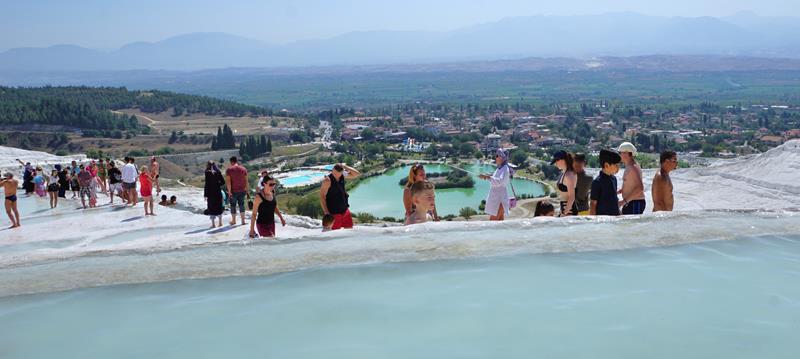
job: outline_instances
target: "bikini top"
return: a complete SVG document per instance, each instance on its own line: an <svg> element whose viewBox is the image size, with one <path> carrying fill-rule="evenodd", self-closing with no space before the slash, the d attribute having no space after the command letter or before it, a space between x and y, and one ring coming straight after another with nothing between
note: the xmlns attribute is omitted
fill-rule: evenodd
<svg viewBox="0 0 800 359"><path fill-rule="evenodd" d="M563 185L563 180L566 173L566 172L562 174L557 183L557 187L560 192L568 192L568 188L564 183Z"/></svg>

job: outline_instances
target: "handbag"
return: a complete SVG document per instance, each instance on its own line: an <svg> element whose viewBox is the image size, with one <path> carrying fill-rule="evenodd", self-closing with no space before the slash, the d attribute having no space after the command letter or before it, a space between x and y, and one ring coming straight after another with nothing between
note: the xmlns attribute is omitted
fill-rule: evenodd
<svg viewBox="0 0 800 359"><path fill-rule="evenodd" d="M517 196L514 189L513 182L513 178L508 182L510 183L513 195L513 197L509 197L509 209L512 209L516 207L517 205Z"/></svg>

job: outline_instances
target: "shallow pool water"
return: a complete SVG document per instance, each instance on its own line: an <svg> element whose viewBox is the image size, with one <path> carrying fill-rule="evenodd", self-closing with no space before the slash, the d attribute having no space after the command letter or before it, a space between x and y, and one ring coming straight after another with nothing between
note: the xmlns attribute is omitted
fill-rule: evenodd
<svg viewBox="0 0 800 359"><path fill-rule="evenodd" d="M796 358L800 332L800 252L800 236L768 236L661 248L558 254L544 254L494 258L376 265L296 272L271 276L179 281L154 284L115 286L38 295L0 298L0 358L67 357L71 358L146 357L172 358L255 357L398 358L423 357L704 358Z"/></svg>
<svg viewBox="0 0 800 359"><path fill-rule="evenodd" d="M323 172L313 171L301 171L291 172L287 177L283 177L278 179L281 184L287 188L306 185L315 183L319 181L327 174Z"/></svg>
<svg viewBox="0 0 800 359"><path fill-rule="evenodd" d="M400 179L407 177L410 167L404 166L387 171L382 175L362 180L357 187L349 191L349 203L353 212L367 212L379 217L403 218L402 188L399 184ZM438 215L443 216L450 214L458 216L460 208L471 207L477 210L481 202L488 195L489 185L488 181L478 179L478 173L492 173L495 167L485 165L468 165L463 167L471 174L476 186L471 188L436 189L436 204ZM544 194L544 187L539 183L516 178L513 182L517 195L523 195L540 196ZM426 173L443 172L454 170L450 166L430 164L425 166ZM510 188L508 192L510 197L512 193Z"/></svg>

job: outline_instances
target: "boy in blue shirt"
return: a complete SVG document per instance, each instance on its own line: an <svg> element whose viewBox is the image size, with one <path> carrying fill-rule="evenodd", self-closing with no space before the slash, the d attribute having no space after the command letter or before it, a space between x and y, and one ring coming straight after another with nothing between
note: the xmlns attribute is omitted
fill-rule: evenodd
<svg viewBox="0 0 800 359"><path fill-rule="evenodd" d="M601 150L599 159L602 169L596 178L592 181L590 198L591 202L590 209L590 215L604 215L619 216L620 214L617 193L617 180L615 176L619 169L619 164L621 161L621 157L618 153L607 150Z"/></svg>

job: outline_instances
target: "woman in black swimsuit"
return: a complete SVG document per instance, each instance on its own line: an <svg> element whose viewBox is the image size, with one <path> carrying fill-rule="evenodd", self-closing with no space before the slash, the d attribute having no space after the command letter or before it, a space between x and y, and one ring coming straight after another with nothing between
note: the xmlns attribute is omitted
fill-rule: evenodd
<svg viewBox="0 0 800 359"><path fill-rule="evenodd" d="M560 216L573 216L578 214L575 198L575 189L577 182L577 175L574 170L573 165L573 158L571 154L563 150L555 153L550 164L554 164L562 171L562 175L557 182L557 186L560 203Z"/></svg>
<svg viewBox="0 0 800 359"><path fill-rule="evenodd" d="M262 179L261 185L254 202L254 207L250 223L250 231L249 235L252 239L256 237L256 228L260 237L275 237L276 233L275 228L275 221L274 217L276 213L281 221L282 226L287 225L278 207L277 200L275 196L274 191L277 182L268 175Z"/></svg>

